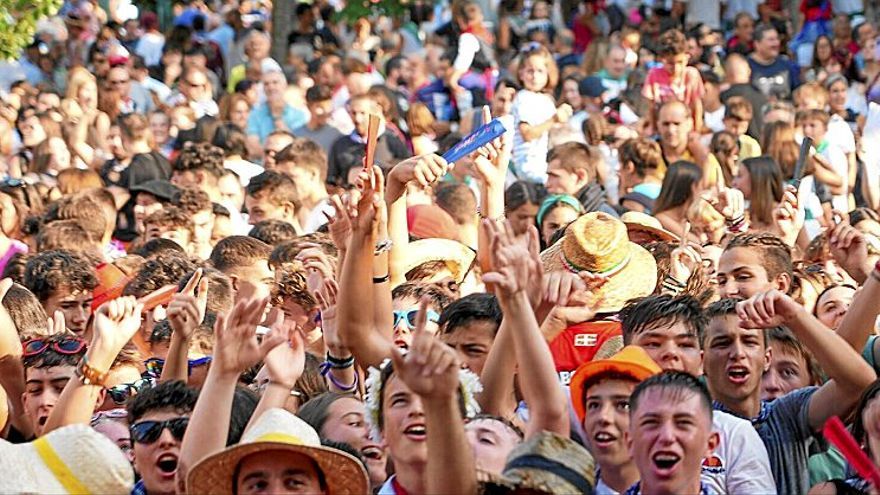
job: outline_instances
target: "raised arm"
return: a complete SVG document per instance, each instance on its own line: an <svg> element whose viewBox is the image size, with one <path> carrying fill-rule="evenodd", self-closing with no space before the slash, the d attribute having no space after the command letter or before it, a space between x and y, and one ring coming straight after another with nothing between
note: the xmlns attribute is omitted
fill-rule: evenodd
<svg viewBox="0 0 880 495"><path fill-rule="evenodd" d="M94 333L81 366L87 366L99 376L106 378L111 366L119 353L140 327L142 306L134 297L122 297L107 302L98 308L95 314ZM57 428L73 424L89 424L98 400L103 392L102 378L98 378L87 385L79 377L68 381L55 406L50 413L43 431L44 435Z"/></svg>
<svg viewBox="0 0 880 495"><path fill-rule="evenodd" d="M24 370L22 362L23 351L18 332L5 306L0 303L0 385L7 393L9 405L9 423L26 436L30 437L33 433L32 426L25 413L21 399L25 391ZM0 281L0 302L4 299L8 291L13 284L12 280L7 278ZM5 425L0 425L1 434Z"/></svg>
<svg viewBox="0 0 880 495"><path fill-rule="evenodd" d="M202 279L202 269L197 269L181 292L173 296L167 311L167 318L172 329L172 334L168 352L159 381L160 382L180 380L184 382L188 382L188 354L191 338L195 331L203 323L206 313L208 289L208 279Z"/></svg>
<svg viewBox="0 0 880 495"><path fill-rule="evenodd" d="M268 409L284 407L303 372L305 361L305 346L303 333L293 325L285 323L283 312L276 308L270 313L269 320L273 322L270 328L270 333L279 336L283 341L267 352L263 361L268 375L269 381L247 426L246 430Z"/></svg>
<svg viewBox="0 0 880 495"><path fill-rule="evenodd" d="M482 218L498 220L504 218L506 213L504 196L505 190L505 185L513 144L507 133L489 145L480 149L472 155L475 171L480 184L480 214ZM478 247L477 258L480 266L484 272L490 271L491 262L489 254L488 238L483 228L478 231ZM482 111L482 119L484 124L489 123L492 118L489 106L483 106Z"/></svg>
<svg viewBox="0 0 880 495"><path fill-rule="evenodd" d="M530 280L530 263L541 263L537 256L537 248L530 250L515 241L511 225L492 222L492 252L496 271L484 274L484 281L495 284L500 304L504 313L504 318L511 321L513 341L518 367L525 372L519 374L521 390L530 412L528 436L543 431L550 431L566 437L569 433L567 402L559 384L549 347L541 333L528 298L527 289L529 284L540 283L540 280Z"/></svg>

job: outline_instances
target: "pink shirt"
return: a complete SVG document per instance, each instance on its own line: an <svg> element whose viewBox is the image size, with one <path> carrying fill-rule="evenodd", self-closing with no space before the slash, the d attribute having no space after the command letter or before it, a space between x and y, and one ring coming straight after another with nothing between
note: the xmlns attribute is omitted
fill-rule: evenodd
<svg viewBox="0 0 880 495"><path fill-rule="evenodd" d="M704 87L698 69L691 67L686 67L682 81L677 84L672 84L671 75L665 68L654 68L649 71L642 89L642 95L656 105L672 100L678 100L684 102L689 108L704 95Z"/></svg>

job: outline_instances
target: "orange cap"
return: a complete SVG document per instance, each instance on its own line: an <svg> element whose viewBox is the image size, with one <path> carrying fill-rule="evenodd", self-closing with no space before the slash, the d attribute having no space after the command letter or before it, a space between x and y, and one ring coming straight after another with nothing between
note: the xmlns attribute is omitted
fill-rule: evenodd
<svg viewBox="0 0 880 495"><path fill-rule="evenodd" d="M609 373L621 374L630 376L636 381L640 382L653 375L660 373L662 370L643 348L633 345L628 345L614 355L607 359L586 362L579 366L572 377L570 383L570 395L572 404L580 422L583 423L586 412L583 399L585 391L583 386L598 375Z"/></svg>
<svg viewBox="0 0 880 495"><path fill-rule="evenodd" d="M96 267L96 272L99 283L93 292L93 299L91 308L93 312L105 302L121 296L124 288L131 279L121 270L112 263L102 263Z"/></svg>

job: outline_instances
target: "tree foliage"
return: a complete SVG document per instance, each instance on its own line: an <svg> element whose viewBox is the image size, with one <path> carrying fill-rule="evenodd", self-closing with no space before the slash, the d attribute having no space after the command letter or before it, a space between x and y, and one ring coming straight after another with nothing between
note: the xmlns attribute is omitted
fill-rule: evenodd
<svg viewBox="0 0 880 495"><path fill-rule="evenodd" d="M411 0L348 0L344 8L338 13L340 18L352 24L359 18L366 18L376 16L401 17L407 10L412 2Z"/></svg>
<svg viewBox="0 0 880 495"><path fill-rule="evenodd" d="M37 22L45 17L54 15L62 4L62 0L0 0L0 60L11 60L19 57L22 49L31 43L36 29Z"/></svg>

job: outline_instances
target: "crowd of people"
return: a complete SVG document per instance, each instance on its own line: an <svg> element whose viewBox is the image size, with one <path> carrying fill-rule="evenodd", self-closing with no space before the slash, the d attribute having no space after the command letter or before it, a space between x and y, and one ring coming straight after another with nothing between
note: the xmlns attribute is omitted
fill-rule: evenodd
<svg viewBox="0 0 880 495"><path fill-rule="evenodd" d="M880 491L880 357L880 54L872 3L855 0L472 0L400 2L393 14L346 19L344 3L322 0L273 6L265 0L176 0L167 14L94 0L65 0L58 14L42 19L20 58L0 64L0 493L123 493L135 495L300 493L405 495L426 493L767 494L864 494ZM451 164L443 155L471 133L494 121L504 134ZM843 421L858 448L847 448L825 430Z"/></svg>

